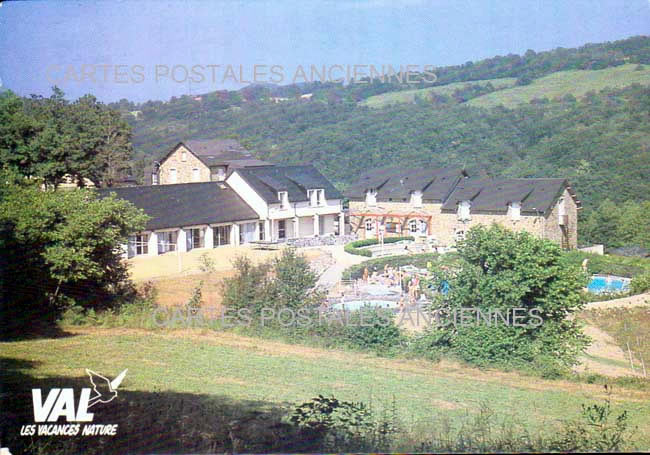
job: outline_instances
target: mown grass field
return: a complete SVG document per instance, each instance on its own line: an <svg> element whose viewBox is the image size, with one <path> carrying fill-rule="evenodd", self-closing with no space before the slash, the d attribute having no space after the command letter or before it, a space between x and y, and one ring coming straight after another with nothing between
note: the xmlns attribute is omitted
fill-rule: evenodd
<svg viewBox="0 0 650 455"><path fill-rule="evenodd" d="M69 337L0 343L0 357L17 365L25 365L21 373L38 381L54 378L64 386L65 378L83 378L86 367L111 377L128 367L128 374L121 388L132 393L172 393L207 396L226 396L231 400L246 402L256 401L274 404L301 403L319 394L333 395L340 399L372 403L375 408L386 408L394 399L399 417L412 432L425 432L447 418L455 419L474 414L483 406L516 424L526 425L531 431L547 431L561 421L578 417L582 403L602 402L606 395L602 386L575 382L542 380L525 376L518 373L476 369L450 362L431 363L426 361L382 358L367 354L313 348L205 330L149 331L132 329L69 328ZM650 450L650 391L619 388L614 389L612 399L616 411L627 409L643 449ZM119 403L114 405L119 412Z"/></svg>
<svg viewBox="0 0 650 455"><path fill-rule="evenodd" d="M520 104L527 103L536 98L546 98L551 99L569 94L580 98L590 91L599 91L606 88L619 88L638 83L644 85L650 85L650 66L646 65L638 71L636 63L598 70L582 70L557 72L532 81L530 85L518 86L496 91L467 101L468 105L487 108L502 105L510 108Z"/></svg>
<svg viewBox="0 0 650 455"><path fill-rule="evenodd" d="M416 95L425 98L432 93L444 95L452 95L454 91L470 84L486 85L489 81L497 90L496 91L467 101L468 105L487 108L503 105L507 107L515 107L520 104L525 104L536 98L546 98L551 99L569 94L580 98L590 91L599 91L606 88L622 88L636 83L644 85L650 85L650 66L646 65L639 69L637 64L628 64L599 70L581 70L557 72L532 81L529 85L515 86L516 78L502 78L453 83L445 85L421 89L390 92L370 97L359 104L373 108L380 108L395 104L414 102Z"/></svg>
<svg viewBox="0 0 650 455"><path fill-rule="evenodd" d="M516 78L500 78L495 79L460 82L439 86L422 89L400 91L390 92L379 95L372 96L361 102L360 105L364 105L373 108L381 108L393 104L410 103L414 101L417 95L424 98L433 93L441 95L452 95L456 89L461 89L468 85L485 85L489 82L497 89L502 89L515 86Z"/></svg>

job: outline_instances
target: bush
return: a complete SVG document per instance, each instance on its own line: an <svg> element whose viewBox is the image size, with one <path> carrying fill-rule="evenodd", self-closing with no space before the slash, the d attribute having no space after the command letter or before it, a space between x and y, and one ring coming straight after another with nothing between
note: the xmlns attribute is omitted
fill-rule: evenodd
<svg viewBox="0 0 650 455"><path fill-rule="evenodd" d="M609 397L611 391L606 384L605 389L608 393L608 397L603 404L582 405L581 420L566 422L559 434L550 441L549 447L550 451L571 452L617 452L623 449L629 437L628 426L628 415L626 410L617 415L613 414Z"/></svg>
<svg viewBox="0 0 650 455"><path fill-rule="evenodd" d="M645 292L650 291L650 273L644 273L646 274L636 276L631 280L630 287L630 292L633 294L640 294Z"/></svg>
<svg viewBox="0 0 650 455"><path fill-rule="evenodd" d="M350 317L345 327L345 337L351 345L364 349L380 350L384 353L391 348L397 346L404 340L399 328L395 325L394 314L389 310L370 307L364 307L359 311L353 312Z"/></svg>
<svg viewBox="0 0 650 455"><path fill-rule="evenodd" d="M199 256L198 260L199 264L199 268L202 272L207 273L216 271L216 262L208 253L204 253Z"/></svg>
<svg viewBox="0 0 650 455"><path fill-rule="evenodd" d="M646 258L629 257L614 255L601 255L577 251L569 251L564 253L567 261L576 266L580 266L585 259L588 259L587 270L589 274L596 274L613 275L632 278L643 273L650 273L650 259Z"/></svg>
<svg viewBox="0 0 650 455"><path fill-rule="evenodd" d="M317 278L304 256L296 254L294 249L286 248L278 258L255 265L248 257L243 256L236 258L233 264L235 271L235 276L223 280L222 284L224 305L230 309L249 309L253 315L259 315L263 308L286 308L295 309L308 306L312 306L318 303L319 295L313 291Z"/></svg>
<svg viewBox="0 0 650 455"><path fill-rule="evenodd" d="M574 364L588 341L575 322L569 317L585 304L582 290L587 281L579 266L568 264L559 246L547 240L537 238L526 232L515 233L499 226L488 227L478 226L468 230L467 238L457 246L461 264L458 270L437 270L433 286L439 288L443 281L448 281L449 292L439 296L433 307L452 319L438 329L442 334L435 346L449 350L465 360L480 365L496 364L520 366L544 359L544 366L563 370ZM495 318L496 311L507 318L507 322ZM485 321L476 310L489 317L489 322ZM516 308L518 317L516 326L513 319ZM463 322L463 314L467 314L470 318Z"/></svg>
<svg viewBox="0 0 650 455"><path fill-rule="evenodd" d="M344 250L348 253L362 256L371 257L372 255L371 251L362 248L362 247L374 245L379 244L379 240L374 238L372 239L358 240L349 243L345 245ZM399 237L388 237L384 238L384 244L396 243L402 241L408 240L413 241L415 237L409 236L403 236Z"/></svg>
<svg viewBox="0 0 650 455"><path fill-rule="evenodd" d="M361 402L351 402L338 400L334 397L326 397L319 395L311 400L297 406L290 417L290 421L300 429L302 433L313 441L320 451L352 451L357 452L380 451L389 451L395 436L400 428L394 401L391 409L378 419L375 415L371 407Z"/></svg>

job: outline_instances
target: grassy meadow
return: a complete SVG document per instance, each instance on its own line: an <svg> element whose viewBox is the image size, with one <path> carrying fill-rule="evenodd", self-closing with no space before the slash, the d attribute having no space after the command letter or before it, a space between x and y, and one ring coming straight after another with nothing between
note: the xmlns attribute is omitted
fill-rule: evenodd
<svg viewBox="0 0 650 455"><path fill-rule="evenodd" d="M340 399L366 402L378 409L387 409L393 402L400 421L407 430L401 435L404 449L413 449L413 441L445 422L457 423L487 409L503 423L524 426L533 433L553 432L553 426L579 416L581 404L600 402L607 397L602 385L532 378L519 373L477 369L448 361L436 363L420 360L382 358L371 354L314 348L199 329L146 331L137 329L66 328L69 337L0 343L0 355L4 362L19 366L12 372L3 366L3 375L20 374L37 384L54 378L63 387L68 380L84 382L85 367L111 377L128 367L128 373L122 387L126 394L149 393L180 395L191 401L193 397L226 397L231 401L245 403L263 403L267 406L294 406L320 394L333 395ZM627 410L642 448L650 449L650 391L615 387L612 397L614 411ZM2 383L10 384L12 379L5 376Z"/></svg>
<svg viewBox="0 0 650 455"><path fill-rule="evenodd" d="M512 108L518 105L527 103L536 98L546 98L551 99L569 94L580 98L590 91L599 91L606 88L620 88L637 83L643 85L650 85L650 66L644 65L629 64L600 70L581 70L556 72L544 77L534 80L528 85L512 87L494 92L470 100L466 103L472 106L489 108L501 105Z"/></svg>

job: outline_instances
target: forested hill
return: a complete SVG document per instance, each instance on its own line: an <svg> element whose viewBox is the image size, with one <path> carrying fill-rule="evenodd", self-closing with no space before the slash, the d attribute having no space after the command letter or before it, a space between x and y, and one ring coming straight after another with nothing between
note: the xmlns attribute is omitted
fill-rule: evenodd
<svg viewBox="0 0 650 455"><path fill-rule="evenodd" d="M371 106L365 101L375 95L400 97L407 87L395 82L341 85L316 83L287 87L257 86L235 91L205 94L198 98L185 96L166 102L149 102L137 105L125 101L113 105L125 112L134 128L134 141L140 173L144 164L163 154L175 141L191 138L237 137L260 157L280 163L313 163L341 187L353 181L359 171L388 164L482 167L497 176L565 176L573 182L588 211L605 199L621 201L650 199L650 37L636 37L621 41L538 53L531 51L522 56L505 56L436 70L439 79L435 86L414 87L422 91L400 101ZM301 93L314 93L309 102L292 98ZM271 95L291 98L277 104L268 100ZM128 111L141 111L136 121Z"/></svg>

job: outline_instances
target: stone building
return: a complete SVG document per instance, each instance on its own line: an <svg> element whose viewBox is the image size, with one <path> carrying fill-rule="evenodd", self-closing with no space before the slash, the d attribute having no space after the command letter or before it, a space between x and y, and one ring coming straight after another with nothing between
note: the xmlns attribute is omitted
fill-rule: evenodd
<svg viewBox="0 0 650 455"><path fill-rule="evenodd" d="M271 163L257 159L234 139L217 139L215 140L189 140L180 142L174 147L160 160L154 163L151 178L151 184L156 185L203 182L212 181L224 181L234 169L272 165Z"/></svg>
<svg viewBox="0 0 650 455"><path fill-rule="evenodd" d="M410 235L424 239L441 246L450 246L464 237L468 229L478 224L487 225L495 223L516 231L527 231L542 238L549 239L567 249L577 247L577 214L580 204L567 180L555 178L513 178L497 179L484 176L471 176L464 169L452 168L431 169L427 168L410 169L384 168L371 171L360 176L359 182L351 186L344 194L349 200L350 229L361 238Z"/></svg>

